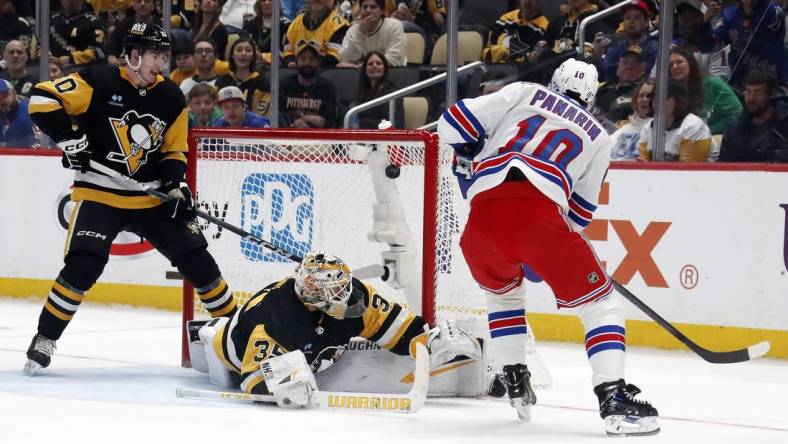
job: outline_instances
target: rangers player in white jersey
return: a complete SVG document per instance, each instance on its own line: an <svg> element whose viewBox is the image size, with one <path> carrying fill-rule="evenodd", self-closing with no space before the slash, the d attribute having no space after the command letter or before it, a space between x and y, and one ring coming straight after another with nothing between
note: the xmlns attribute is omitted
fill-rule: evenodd
<svg viewBox="0 0 788 444"><path fill-rule="evenodd" d="M622 297L613 290L612 283L581 230L591 222L600 189L610 162L612 141L609 136L587 109L593 104L598 84L598 73L593 65L569 59L556 70L548 87L530 83L513 83L492 94L458 102L443 113L438 125L440 140L454 147L457 162L455 169L463 193L470 202L470 215L461 239L462 250L474 278L486 294L491 339L489 351L493 367L500 369L511 402L521 419L530 420L530 408L536 401L525 362L527 328L525 315L524 264L542 277L554 293L558 308L576 308L584 326L586 351L593 372L592 381L608 435L646 435L658 433L657 410L648 403L634 398L641 390L624 381L625 336Z"/></svg>

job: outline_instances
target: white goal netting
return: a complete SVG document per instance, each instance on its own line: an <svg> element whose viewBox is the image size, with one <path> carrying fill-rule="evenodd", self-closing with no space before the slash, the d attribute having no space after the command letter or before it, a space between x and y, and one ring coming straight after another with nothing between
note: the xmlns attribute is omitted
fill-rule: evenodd
<svg viewBox="0 0 788 444"><path fill-rule="evenodd" d="M352 269L382 263L384 253L393 249L388 243L369 240L368 235L375 227L375 217L395 217L399 213L407 228L405 254L400 264L400 277L404 288L395 288L390 282L378 278L367 280L386 298L402 303L428 316L434 307L435 318L451 316L478 335L486 333L486 314L481 293L470 275L459 248L459 239L467 211L451 171L451 149L439 148L436 137L426 132L291 131L285 130L242 131L201 130L194 132L191 157L196 165L196 194L203 210L299 256L317 248L345 259ZM242 302L269 283L291 274L296 264L265 248L214 225L201 221L202 227L215 257L231 289ZM395 236L402 240L401 225L395 224L401 231L392 235L390 226L384 226L378 237ZM194 315L199 318L207 313L195 298Z"/></svg>

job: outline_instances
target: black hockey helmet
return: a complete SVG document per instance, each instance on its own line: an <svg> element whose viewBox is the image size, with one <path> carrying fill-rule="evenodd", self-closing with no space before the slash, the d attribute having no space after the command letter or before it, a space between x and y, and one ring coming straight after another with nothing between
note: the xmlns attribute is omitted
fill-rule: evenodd
<svg viewBox="0 0 788 444"><path fill-rule="evenodd" d="M154 24L149 24L142 22L135 22L124 37L123 44L126 54L130 54L131 48L137 48L142 52L147 49L151 49L163 51L169 51L171 47L170 40L165 30L161 26Z"/></svg>

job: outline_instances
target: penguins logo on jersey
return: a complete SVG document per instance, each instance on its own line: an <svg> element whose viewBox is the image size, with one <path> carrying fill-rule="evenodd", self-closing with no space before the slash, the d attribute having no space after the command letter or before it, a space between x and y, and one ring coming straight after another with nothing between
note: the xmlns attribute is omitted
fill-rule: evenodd
<svg viewBox="0 0 788 444"><path fill-rule="evenodd" d="M109 118L117 142L122 152L111 152L108 157L109 160L126 164L129 175L133 175L141 166L145 164L149 153L156 150L161 146L166 125L163 121L150 114L139 115L136 111L130 110L120 118Z"/></svg>

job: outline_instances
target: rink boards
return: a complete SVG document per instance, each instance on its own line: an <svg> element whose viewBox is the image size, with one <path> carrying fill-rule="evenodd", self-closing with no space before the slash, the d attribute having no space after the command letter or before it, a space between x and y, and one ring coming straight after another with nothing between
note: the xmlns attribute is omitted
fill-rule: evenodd
<svg viewBox="0 0 788 444"><path fill-rule="evenodd" d="M759 165L614 165L608 174L595 220L586 232L609 273L656 310L707 347L731 348L763 339L772 340L771 356L788 357L788 263L788 168ZM61 266L66 221L63 216L71 178L70 172L61 168L59 157L11 155L0 151L0 178L4 211L0 214L2 255L0 259L0 294L17 297L44 297ZM180 309L179 281L166 281L164 272L172 268L168 262L132 237L116 241L111 260L99 284L89 293L88 300ZM529 320L540 338L570 341L581 341L581 329L572 312L556 311L548 286L539 283L528 285ZM628 311L628 343L673 348L680 346L633 308Z"/></svg>

